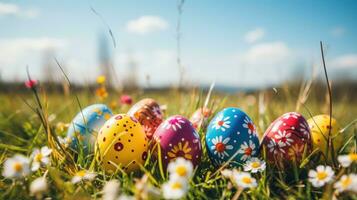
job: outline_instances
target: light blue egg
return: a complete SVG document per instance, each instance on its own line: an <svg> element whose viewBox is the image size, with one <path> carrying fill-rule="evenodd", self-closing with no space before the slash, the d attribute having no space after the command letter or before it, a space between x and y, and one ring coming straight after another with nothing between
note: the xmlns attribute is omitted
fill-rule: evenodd
<svg viewBox="0 0 357 200"><path fill-rule="evenodd" d="M251 157L256 157L259 152L259 141L256 130L256 127L252 121L246 113L237 108L226 108L221 111L215 115L215 116L211 121L207 129L206 139L206 146L208 154L211 160L218 166L230 160L229 166L234 167L240 166Z"/></svg>
<svg viewBox="0 0 357 200"><path fill-rule="evenodd" d="M113 115L111 110L107 106L103 104L94 104L87 107L82 110L82 112L79 112L72 121L67 132L67 137L71 138L71 146L74 150L79 151L79 147L83 147L83 152L88 153L93 152L95 143L97 137L97 133L106 121Z"/></svg>

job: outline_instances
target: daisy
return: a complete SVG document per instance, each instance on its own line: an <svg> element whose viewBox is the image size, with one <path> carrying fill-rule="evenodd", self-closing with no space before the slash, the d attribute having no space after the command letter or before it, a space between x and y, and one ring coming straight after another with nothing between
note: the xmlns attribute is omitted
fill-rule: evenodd
<svg viewBox="0 0 357 200"><path fill-rule="evenodd" d="M175 132L177 129L181 129L183 127L180 125L185 123L185 121L180 117L174 117L172 118L167 121L166 120L163 126L164 128L168 129L172 128Z"/></svg>
<svg viewBox="0 0 357 200"><path fill-rule="evenodd" d="M309 138L310 136L309 126L305 121L302 123L300 123L300 131Z"/></svg>
<svg viewBox="0 0 357 200"><path fill-rule="evenodd" d="M115 200L117 197L119 193L119 189L120 185L118 181L116 180L111 180L107 182L106 183L103 189L103 195L102 199L105 200Z"/></svg>
<svg viewBox="0 0 357 200"><path fill-rule="evenodd" d="M192 175L193 171L193 166L191 162L181 157L180 157L175 160L169 163L168 168L169 174L170 172L170 177L172 178L176 177L188 179Z"/></svg>
<svg viewBox="0 0 357 200"><path fill-rule="evenodd" d="M32 196L36 196L36 198L41 199L42 195L48 191L48 184L45 177L40 177L31 182L30 187L30 195Z"/></svg>
<svg viewBox="0 0 357 200"><path fill-rule="evenodd" d="M344 167L349 167L353 162L357 162L357 153L349 153L351 154L343 155L338 156L338 160L340 164Z"/></svg>
<svg viewBox="0 0 357 200"><path fill-rule="evenodd" d="M64 148L66 148L71 144L72 140L70 137L61 137L59 136L57 137L59 142L63 147L64 145Z"/></svg>
<svg viewBox="0 0 357 200"><path fill-rule="evenodd" d="M4 169L2 175L7 178L21 178L27 176L29 173L30 175L30 160L26 157L22 155L18 154L10 158L9 158L5 161L4 165Z"/></svg>
<svg viewBox="0 0 357 200"><path fill-rule="evenodd" d="M52 149L51 149L46 146L42 147L41 150L35 148L31 155L32 165L31 169L32 171L36 171L42 166L46 166L50 164L50 159L49 157L52 152Z"/></svg>
<svg viewBox="0 0 357 200"><path fill-rule="evenodd" d="M163 197L166 199L179 199L183 198L186 194L188 190L188 183L183 179L170 179L168 182L163 184L162 189L163 193Z"/></svg>
<svg viewBox="0 0 357 200"><path fill-rule="evenodd" d="M254 155L256 152L255 148L256 148L255 144L250 140L249 141L249 145L247 142L243 142L243 144L241 144L240 149L239 148L238 153L243 154L241 158L241 160L245 161L246 160L252 156L250 155Z"/></svg>
<svg viewBox="0 0 357 200"><path fill-rule="evenodd" d="M277 134L275 136L276 139L280 141L277 143L283 143L285 147L286 146L290 146L293 141L290 137L291 137L291 133L286 133L285 129L284 131L280 131L280 129Z"/></svg>
<svg viewBox="0 0 357 200"><path fill-rule="evenodd" d="M334 185L334 189L335 187L339 192L348 191L357 192L357 174L352 173L352 174L347 175L343 175Z"/></svg>
<svg viewBox="0 0 357 200"><path fill-rule="evenodd" d="M226 151L226 149L229 150L233 149L233 147L232 145L228 145L228 143L230 140L230 138L228 137L223 140L223 138L222 136L218 136L212 139L212 141L213 145L210 147L212 151L213 149L214 151L215 156L217 153L220 158L224 158L226 155L228 158L229 154Z"/></svg>
<svg viewBox="0 0 357 200"><path fill-rule="evenodd" d="M233 176L233 171L228 169L225 169L221 171L222 176L225 178L232 178Z"/></svg>
<svg viewBox="0 0 357 200"><path fill-rule="evenodd" d="M215 119L213 123L213 128L217 129L215 130L222 129L220 130L224 131L229 128L230 128L230 124L231 122L229 121L230 117L229 116L225 117L224 118L223 114L222 114L215 118Z"/></svg>
<svg viewBox="0 0 357 200"><path fill-rule="evenodd" d="M266 165L265 161L259 159L259 158L254 157L249 159L248 160L245 164L244 167L244 171L251 171L251 173L256 173L260 171L260 172L265 170L266 166Z"/></svg>
<svg viewBox="0 0 357 200"><path fill-rule="evenodd" d="M85 170L80 170L82 171L78 171L72 179L71 183L72 182L74 184L79 183L79 182L87 180L90 181L94 180L94 179L96 176L96 174L92 172L89 172Z"/></svg>
<svg viewBox="0 0 357 200"><path fill-rule="evenodd" d="M309 180L315 188L316 187L321 187L328 183L332 181L334 176L334 172L330 166L326 166L320 165L315 169L317 170L310 170L308 174L309 178Z"/></svg>
<svg viewBox="0 0 357 200"><path fill-rule="evenodd" d="M239 187L244 188L242 189L249 188L253 188L257 186L257 184L256 179L252 177L249 173L245 172L241 172L235 171L233 175L233 179L236 185Z"/></svg>
<svg viewBox="0 0 357 200"><path fill-rule="evenodd" d="M252 121L246 116L244 120L243 127L248 129L248 133L251 134L256 133L256 128Z"/></svg>

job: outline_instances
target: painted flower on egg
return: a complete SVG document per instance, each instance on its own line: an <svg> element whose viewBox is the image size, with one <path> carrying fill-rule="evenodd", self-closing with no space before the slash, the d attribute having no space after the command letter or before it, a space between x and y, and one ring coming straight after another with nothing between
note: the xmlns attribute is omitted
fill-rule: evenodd
<svg viewBox="0 0 357 200"><path fill-rule="evenodd" d="M85 108L75 116L71 123L67 132L67 138L70 138L71 142L71 147L77 151L79 151L78 147L81 145L85 153L89 153L93 151L96 138L98 132L101 127L105 122L107 120L112 116L112 112L106 105L102 104L94 104Z"/></svg>
<svg viewBox="0 0 357 200"><path fill-rule="evenodd" d="M186 159L191 161L195 166L200 162L202 151L201 144L199 136L189 120L180 115L176 115L170 117L161 124L157 129L153 137L156 143L160 145L162 156L162 161L165 167L166 167L169 162L179 157L182 157Z"/></svg>
<svg viewBox="0 0 357 200"><path fill-rule="evenodd" d="M206 140L206 144L209 156L215 164L220 165L230 160L229 166L239 166L250 157L254 157L258 154L259 140L256 133L256 129L254 124L247 114L237 108L226 108L218 113L211 121L207 129Z"/></svg>
<svg viewBox="0 0 357 200"><path fill-rule="evenodd" d="M270 162L284 162L293 160L298 162L301 161L302 156L305 150L307 154L311 151L311 141L310 130L307 123L305 119L301 114L295 112L291 112L283 115L274 121L265 132L261 146L262 149L266 148L267 157Z"/></svg>

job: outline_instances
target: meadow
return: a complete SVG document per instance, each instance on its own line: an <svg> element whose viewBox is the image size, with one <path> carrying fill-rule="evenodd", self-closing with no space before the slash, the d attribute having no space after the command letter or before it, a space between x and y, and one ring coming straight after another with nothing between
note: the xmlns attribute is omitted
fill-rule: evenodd
<svg viewBox="0 0 357 200"><path fill-rule="evenodd" d="M0 94L0 156L1 171L4 171L6 160L16 154L21 154L29 157L35 148L49 146L52 150L49 164L36 171L19 178L7 178L2 174L0 182L0 199L28 199L50 197L54 199L109 199L107 192L121 193L119 199L163 199L164 185L169 179L168 173L160 173L160 164L150 152L147 160L140 170L129 174L119 170L114 173L105 173L93 154L77 153L64 149L68 154L64 153L53 138L57 136L65 137L69 122L80 111L80 107L85 107L94 103L105 103L116 113L126 113L130 108L132 104L144 98L153 98L160 104L166 118L172 115L180 114L188 119L197 108L203 107L208 92L199 88L174 89L168 89L156 91L144 90L121 91L107 90L105 95L96 92L96 86L67 91L68 92L50 90L45 83L37 83L36 88L38 96L38 101L31 90L22 85L18 86L20 90L7 91ZM183 196L184 199L338 199L357 199L355 179L353 189L338 190L334 187L343 174L352 174L357 172L356 164L345 167L320 158L318 151L313 151L310 155L306 155L300 164L295 163L290 166L278 167L267 162L266 169L252 175L257 184L253 187L244 188L239 186L235 181L227 177L222 168L215 167L209 158L205 146L205 137L207 124L215 113L227 107L236 107L241 109L249 115L255 124L260 141L267 127L277 118L285 113L293 111L301 113L306 119L319 114L329 114L329 104L328 91L324 84L316 83L309 84L305 82L296 84L284 84L276 88L269 88L259 91L227 93L213 90L207 105L213 112L209 119L198 131L202 142L203 150L201 161L188 179L188 187ZM355 95L346 87L338 88L332 87L333 97L333 116L341 126L346 138L342 149L335 153L335 162L340 155L356 152L357 132L356 119L357 103L354 99ZM320 187L314 187L308 177L309 170L315 170L318 165L330 165L335 173L334 179ZM94 174L93 178L74 183L73 178L82 169ZM31 184L39 177L45 177L46 182L45 186L37 188ZM133 102L120 102L119 98L124 94L131 96ZM266 160L265 154L261 154L260 159ZM40 101L42 109L38 109ZM111 190L108 182L112 184Z"/></svg>

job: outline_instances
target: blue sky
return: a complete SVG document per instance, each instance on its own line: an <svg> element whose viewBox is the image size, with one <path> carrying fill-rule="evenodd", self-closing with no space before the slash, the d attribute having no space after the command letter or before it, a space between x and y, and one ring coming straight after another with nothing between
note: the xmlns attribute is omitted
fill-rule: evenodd
<svg viewBox="0 0 357 200"><path fill-rule="evenodd" d="M319 48L319 40L325 41L326 47L326 55L331 76L357 78L357 28L356 24L357 14L357 1L338 1L321 0L309 1L228 1L186 0L181 20L182 24L181 55L184 68L184 81L193 84L210 84L213 80L222 85L242 87L257 87L270 85L294 78L296 72L311 74L312 66L316 66L315 74L321 74L321 64ZM90 4L101 14L112 30L116 39L117 47L109 43L116 72L122 82L129 72L129 62L134 59L137 64L137 78L142 86L149 84L155 86L176 84L178 80L179 73L176 63L176 30L177 16L176 1L161 0L147 1L60 1L37 1L0 1L0 68L2 78L6 80L20 80L25 78L25 69L28 64L33 74L40 79L45 76L42 67L44 60L44 53L49 49L53 49L57 58L63 63L72 80L79 82L93 81L96 76L100 74L98 56L99 37L104 36L111 42L105 25L90 9ZM149 76L150 80L145 79Z"/></svg>

